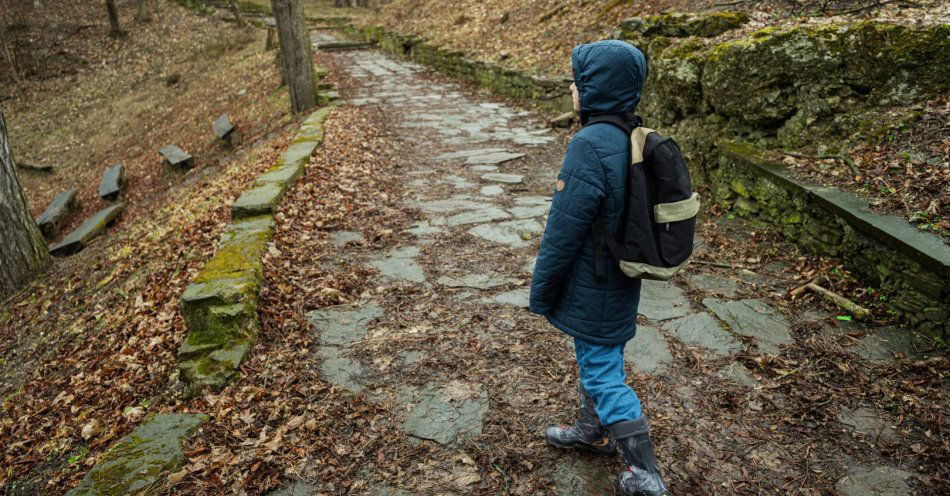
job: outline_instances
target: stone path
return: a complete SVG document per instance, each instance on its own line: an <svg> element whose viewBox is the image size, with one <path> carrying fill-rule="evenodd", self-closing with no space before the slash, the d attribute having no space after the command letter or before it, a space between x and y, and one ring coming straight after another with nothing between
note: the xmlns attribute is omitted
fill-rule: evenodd
<svg viewBox="0 0 950 496"><path fill-rule="evenodd" d="M327 381L391 408L398 426L412 443L426 443L436 461L404 489L410 493L463 493L472 492L487 471L454 462L482 442L496 443L516 428L538 433L529 452L543 458L525 461L545 473L558 494L613 494L611 483L618 461L574 457L547 449L539 439L546 421L571 421L573 377L571 342L526 312L531 270L545 222L564 141L525 110L473 96L459 84L431 77L425 68L365 49L332 54L355 82L348 104L381 106L394 116L405 152L403 206L416 215L414 224L391 227L399 231L395 245L366 248L348 244L364 240L360 232L337 232L330 240L351 258L377 271L377 292L354 304L316 310L309 315L320 341L321 370ZM751 297L743 281L696 271L677 283L644 282L639 310L642 320L637 337L625 349L629 369L641 392L656 397L651 411L675 424L693 425L708 392L683 371L700 363L713 367L718 387L731 388L754 405L765 384L738 357L780 353L794 343L791 320L760 297ZM866 466L854 462L838 485L841 494L854 494L867 486L903 488L910 473L891 465ZM880 412L861 408L842 413L841 426L855 435L894 439ZM746 463L716 459L717 453L737 448L707 425L704 440L693 443L721 473L741 477ZM370 494L400 494L381 482L369 484ZM538 362L552 362L561 375L532 370ZM332 34L314 35L315 43L333 43ZM568 401L551 402L551 387ZM738 447L765 456L766 448ZM692 299L689 291L702 291L706 299ZM666 432L675 444L683 434ZM765 470L781 471L783 462ZM780 457L781 446L767 456Z"/></svg>

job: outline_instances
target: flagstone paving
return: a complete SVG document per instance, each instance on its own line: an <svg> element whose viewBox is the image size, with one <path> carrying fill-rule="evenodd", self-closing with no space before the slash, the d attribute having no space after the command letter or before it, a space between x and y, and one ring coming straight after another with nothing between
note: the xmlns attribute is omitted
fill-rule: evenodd
<svg viewBox="0 0 950 496"><path fill-rule="evenodd" d="M378 272L377 288L348 305L321 309L309 314L324 362L320 370L329 382L387 407L411 444L425 445L428 459L410 488L369 477L368 494L479 494L479 481L500 478L510 494L541 494L523 488L518 480L498 473L489 465L499 450L541 472L555 494L614 494L612 479L619 468L618 459L572 455L547 448L540 437L546 423L572 421L574 373L571 340L527 312L530 279L564 145L563 137L525 110L474 95L461 84L431 75L425 68L366 49L330 54L351 78L348 105L380 105L392 116L401 136L405 166L401 202L414 221L394 227L394 242L367 248L360 232L335 232L330 240L342 249L355 248L351 259ZM689 470L662 456L674 448L694 451L702 462L733 479L747 479L749 471L797 480L801 463L782 445L772 446L769 439L739 440L747 426L718 426L704 415L726 408L762 410L764 387L775 382L752 366L762 353L779 354L794 344L791 319L766 301L767 294L750 292L769 278L754 274L756 285L692 267L688 275L671 282L643 281L637 336L624 347L630 377L645 398L644 409L657 415L659 453L670 466L671 480ZM841 494L898 494L915 475L898 468L895 462L872 464L842 461L837 466L844 475L836 487ZM893 436L884 413L860 407L842 411L837 425L858 435ZM508 440L512 428L534 432L530 446L510 446ZM890 335L875 334L864 355L879 358L892 348L874 347ZM556 373L543 374L538 363L555 364ZM468 452L482 454L475 462L457 463L469 458ZM696 375L689 370L706 365L709 373Z"/></svg>

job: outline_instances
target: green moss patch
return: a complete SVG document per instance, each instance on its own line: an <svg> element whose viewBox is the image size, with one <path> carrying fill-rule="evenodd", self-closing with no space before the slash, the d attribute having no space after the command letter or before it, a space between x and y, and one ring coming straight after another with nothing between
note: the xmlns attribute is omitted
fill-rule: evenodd
<svg viewBox="0 0 950 496"><path fill-rule="evenodd" d="M182 444L201 424L208 420L208 416L201 414L157 414L134 430L131 434L114 445L99 462L90 470L77 487L68 492L68 496L113 496L139 494L147 491L157 483L162 473L177 468L183 456Z"/></svg>

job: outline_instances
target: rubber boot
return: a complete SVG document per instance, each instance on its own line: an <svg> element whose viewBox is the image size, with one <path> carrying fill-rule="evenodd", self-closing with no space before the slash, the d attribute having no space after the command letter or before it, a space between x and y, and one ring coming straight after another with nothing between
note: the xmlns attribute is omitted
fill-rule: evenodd
<svg viewBox="0 0 950 496"><path fill-rule="evenodd" d="M595 401L579 384L578 389L580 399L578 419L573 426L548 427L545 435L546 440L550 445L560 448L581 450L604 454L616 453L616 445L607 435L607 428L602 425L595 410Z"/></svg>
<svg viewBox="0 0 950 496"><path fill-rule="evenodd" d="M609 426L610 438L615 441L628 468L618 476L618 486L621 494L625 496L669 496L670 494L664 482L655 457L646 417L642 416L635 420L618 422Z"/></svg>

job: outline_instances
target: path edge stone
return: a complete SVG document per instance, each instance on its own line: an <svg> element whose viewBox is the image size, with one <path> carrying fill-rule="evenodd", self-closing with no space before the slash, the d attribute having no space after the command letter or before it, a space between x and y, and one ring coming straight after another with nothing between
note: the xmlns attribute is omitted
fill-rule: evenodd
<svg viewBox="0 0 950 496"><path fill-rule="evenodd" d="M262 261L274 232L274 214L283 194L304 171L310 156L323 141L323 123L335 106L326 106L316 110L303 120L295 138L273 166L258 177L253 186L238 198L232 207L232 220L224 229L214 255L185 289L180 298L180 308L188 333L178 352L179 364L179 378L185 385L185 397L194 397L206 390L218 391L238 374L238 369L256 340L259 324L258 301L263 275Z"/></svg>

